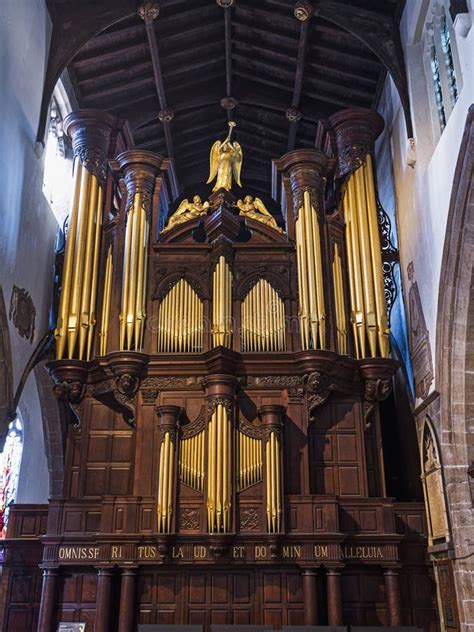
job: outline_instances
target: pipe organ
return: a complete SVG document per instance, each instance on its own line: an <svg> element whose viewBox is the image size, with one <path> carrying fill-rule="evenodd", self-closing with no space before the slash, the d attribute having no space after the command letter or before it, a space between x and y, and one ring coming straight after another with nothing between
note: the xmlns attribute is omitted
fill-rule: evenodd
<svg viewBox="0 0 474 632"><path fill-rule="evenodd" d="M401 625L405 616L422 624L429 619L431 604L411 602L413 569L419 595L431 594L426 568L423 502L398 502L385 484L384 454L396 447L385 440L383 400L388 397L397 363L391 356L372 148L384 122L373 111L354 109L336 114L325 123L326 136L319 134L319 149L297 149L274 161L274 174L283 181L286 213L283 227L277 202L234 191L246 149L234 140L229 156L225 141L213 143L211 164L216 190L175 201L176 212L158 235L159 189L166 182L168 161L155 154L129 147L117 121L90 111L72 114L66 127L77 153L56 338L57 359L48 365L63 412L69 421L63 495L50 499L46 533L42 534L44 585L40 619L41 630L52 630L59 620L80 620L86 610L99 632L132 632L138 624L202 625L206 632L215 623L265 625L361 625L368 609L379 603L372 625ZM90 586L102 611L111 614L107 626L81 598L82 585ZM124 604L116 613L110 600L114 593ZM99 142L101 163L90 163ZM77 602L62 602L67 589Z"/></svg>
<svg viewBox="0 0 474 632"><path fill-rule="evenodd" d="M277 292L266 279L259 279L243 300L241 306L241 347L243 352L283 351L286 345L285 314L284 304Z"/></svg>

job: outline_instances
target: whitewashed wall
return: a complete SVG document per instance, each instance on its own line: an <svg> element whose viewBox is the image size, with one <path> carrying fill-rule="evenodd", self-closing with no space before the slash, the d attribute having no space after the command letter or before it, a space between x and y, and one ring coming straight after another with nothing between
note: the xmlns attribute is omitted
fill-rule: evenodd
<svg viewBox="0 0 474 632"><path fill-rule="evenodd" d="M422 303L434 361L436 354L435 342L440 270L454 173L469 106L474 102L474 29L472 25L466 38L456 34L456 44L462 71L463 88L441 136L436 128L436 115L432 116L428 91L431 87L425 73L424 49L422 41L423 27L427 13L431 8L432 2L424 0L407 0L401 23L401 32L406 61L415 138L416 164L413 168L407 165L408 143L404 116L398 95L391 79L387 79L379 109L385 119L391 146L392 164L386 159L378 160L378 173L382 204L391 207L391 189L390 182L393 177L402 277L406 295L410 286L407 275L407 265L413 261ZM380 157L384 155L382 141L378 147ZM471 0L471 21L473 13Z"/></svg>
<svg viewBox="0 0 474 632"><path fill-rule="evenodd" d="M33 344L20 337L16 329L9 323L13 362L14 388L16 388L23 370L34 348L48 328L48 312L52 288L54 245L57 223L42 192L43 164L41 153L35 146L35 141L51 32L50 20L44 0L3 0L0 4L0 76L2 85L0 127L0 156L2 191L0 198L0 283L3 289L7 310L13 285L24 288L31 294L36 310L36 330ZM49 482L43 435L43 423L34 374L29 379L19 406L25 432L24 447L17 501L23 503L46 502L49 492Z"/></svg>

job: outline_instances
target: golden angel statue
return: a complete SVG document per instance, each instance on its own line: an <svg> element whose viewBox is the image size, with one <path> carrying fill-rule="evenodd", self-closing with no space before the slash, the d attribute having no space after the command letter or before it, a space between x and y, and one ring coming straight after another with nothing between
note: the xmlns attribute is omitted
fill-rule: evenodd
<svg viewBox="0 0 474 632"><path fill-rule="evenodd" d="M186 222L196 217L207 214L209 208L209 204L208 200L203 203L199 195L195 195L191 203L187 198L182 201L177 209L170 218L166 227L163 232L169 230L175 226Z"/></svg>
<svg viewBox="0 0 474 632"><path fill-rule="evenodd" d="M255 200L252 196L248 195L242 200L238 200L237 205L240 211L239 214L261 222L280 232L284 232L277 224L275 219L267 209L261 199L256 196Z"/></svg>
<svg viewBox="0 0 474 632"><path fill-rule="evenodd" d="M229 131L227 138L223 141L216 141L212 146L210 156L210 174L207 183L210 183L217 176L216 182L212 190L213 191L223 188L229 191L231 190L232 182L233 178L240 187L241 185L240 177L242 162L242 150L241 145L237 142L231 142L232 129L237 125L234 121L228 121Z"/></svg>

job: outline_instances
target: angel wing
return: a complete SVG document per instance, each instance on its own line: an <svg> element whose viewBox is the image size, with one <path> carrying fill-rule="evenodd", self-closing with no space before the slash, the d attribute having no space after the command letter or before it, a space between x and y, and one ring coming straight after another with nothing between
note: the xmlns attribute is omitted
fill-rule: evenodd
<svg viewBox="0 0 474 632"><path fill-rule="evenodd" d="M189 210L190 206L190 202L186 197L179 205L177 209L173 214L174 216L178 216L184 213Z"/></svg>
<svg viewBox="0 0 474 632"><path fill-rule="evenodd" d="M221 145L221 141L218 140L214 142L211 148L210 157L210 174L207 183L211 183L217 174L219 161L219 152Z"/></svg>
<svg viewBox="0 0 474 632"><path fill-rule="evenodd" d="M239 199L236 203L238 208L241 210L239 211L243 211L244 207L243 201Z"/></svg>
<svg viewBox="0 0 474 632"><path fill-rule="evenodd" d="M253 202L254 206L260 213L269 217L273 219L273 217L269 211L266 208L264 204L260 198L256 197Z"/></svg>
<svg viewBox="0 0 474 632"><path fill-rule="evenodd" d="M243 157L241 145L235 141L233 145L234 150L232 158L232 169L234 178L237 184L241 187L241 182L240 177Z"/></svg>

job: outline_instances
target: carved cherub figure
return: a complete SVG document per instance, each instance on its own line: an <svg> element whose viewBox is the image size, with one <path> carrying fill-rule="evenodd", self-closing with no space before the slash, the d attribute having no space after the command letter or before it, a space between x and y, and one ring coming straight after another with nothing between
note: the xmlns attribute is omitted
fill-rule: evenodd
<svg viewBox="0 0 474 632"><path fill-rule="evenodd" d="M194 218L206 214L209 208L209 204L208 200L203 203L199 195L195 195L191 203L186 197L180 204L178 208L170 218L166 227L163 232L169 230L175 226L186 222Z"/></svg>
<svg viewBox="0 0 474 632"><path fill-rule="evenodd" d="M261 222L271 227L280 232L282 232L282 230L277 224L274 218L264 205L260 198L256 197L255 200L251 195L246 195L244 200L238 200L237 205L240 211L239 214Z"/></svg>

